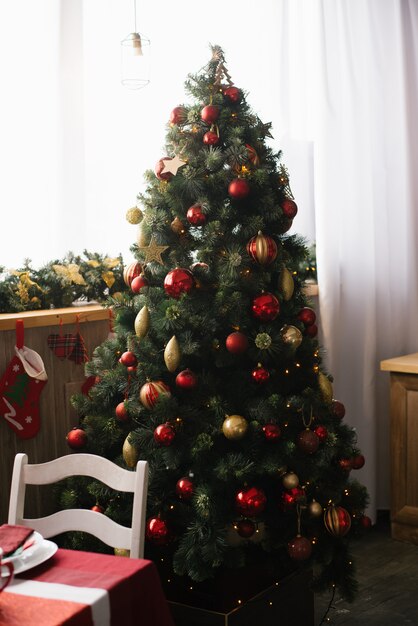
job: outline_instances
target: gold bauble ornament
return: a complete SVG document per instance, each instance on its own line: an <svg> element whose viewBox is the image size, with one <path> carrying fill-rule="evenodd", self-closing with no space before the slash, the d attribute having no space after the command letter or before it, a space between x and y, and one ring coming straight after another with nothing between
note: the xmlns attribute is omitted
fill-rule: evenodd
<svg viewBox="0 0 418 626"><path fill-rule="evenodd" d="M302 342L303 337L301 331L296 327L292 325L286 325L281 328L280 332L282 340L285 345L295 350L299 347Z"/></svg>
<svg viewBox="0 0 418 626"><path fill-rule="evenodd" d="M181 352L179 344L176 336L173 336L167 344L164 353L164 360L167 368L169 372L173 373L177 368L180 362L181 356Z"/></svg>
<svg viewBox="0 0 418 626"><path fill-rule="evenodd" d="M131 207L126 213L126 220L131 224L135 225L139 224L142 220L143 218L143 214L141 210L137 207Z"/></svg>
<svg viewBox="0 0 418 626"><path fill-rule="evenodd" d="M294 281L291 272L287 268L283 268L279 276L278 287L282 294L284 300L288 301L292 298L294 291Z"/></svg>
<svg viewBox="0 0 418 626"><path fill-rule="evenodd" d="M122 451L124 460L126 464L129 468L134 468L138 461L138 453L135 446L129 441L130 433L129 433L124 442Z"/></svg>
<svg viewBox="0 0 418 626"><path fill-rule="evenodd" d="M313 500L309 505L308 508L309 514L313 517L321 517L323 512L323 508L320 503L316 502L318 501Z"/></svg>
<svg viewBox="0 0 418 626"><path fill-rule="evenodd" d="M147 334L149 329L150 322L150 318L149 311L147 306L143 306L141 310L138 313L135 319L134 326L136 335L140 338L144 338Z"/></svg>
<svg viewBox="0 0 418 626"><path fill-rule="evenodd" d="M150 235L146 234L143 227L143 223L140 223L138 227L137 233L136 240L138 247L144 247L148 245L150 241Z"/></svg>
<svg viewBox="0 0 418 626"><path fill-rule="evenodd" d="M238 415L230 415L232 416L227 416L223 423L222 428L223 433L226 438L232 440L238 440L244 437L247 431L248 427L248 423L246 419L242 416Z"/></svg>
<svg viewBox="0 0 418 626"><path fill-rule="evenodd" d="M286 489L292 489L298 487L299 483L299 479L297 475L293 472L289 472L284 476L282 481L283 485Z"/></svg>
<svg viewBox="0 0 418 626"><path fill-rule="evenodd" d="M322 372L318 372L318 382L321 393L324 401L328 404L332 403L333 395L333 388L331 383L327 376Z"/></svg>
<svg viewBox="0 0 418 626"><path fill-rule="evenodd" d="M183 223L177 215L171 223L170 227L173 232L179 235L181 235L185 233L185 227Z"/></svg>
<svg viewBox="0 0 418 626"><path fill-rule="evenodd" d="M128 557L129 559L130 555L130 550L122 548L114 548L114 554L115 556Z"/></svg>

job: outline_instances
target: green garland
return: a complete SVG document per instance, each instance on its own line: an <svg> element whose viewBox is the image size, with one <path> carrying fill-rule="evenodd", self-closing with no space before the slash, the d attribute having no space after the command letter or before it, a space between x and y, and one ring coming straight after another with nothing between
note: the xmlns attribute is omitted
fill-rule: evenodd
<svg viewBox="0 0 418 626"><path fill-rule="evenodd" d="M39 269L34 269L31 264L31 260L26 259L22 267L18 269L6 269L0 265L0 313L7 313L67 307L77 300L102 302L110 295L114 297L125 288L123 278L123 260L121 255L113 258L84 250L82 256L76 255L70 252L61 260L50 261Z"/></svg>

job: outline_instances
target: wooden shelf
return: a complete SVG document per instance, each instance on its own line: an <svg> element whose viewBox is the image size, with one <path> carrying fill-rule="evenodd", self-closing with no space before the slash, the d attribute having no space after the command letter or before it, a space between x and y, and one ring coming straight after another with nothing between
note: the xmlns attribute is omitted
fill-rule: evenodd
<svg viewBox="0 0 418 626"><path fill-rule="evenodd" d="M418 374L418 353L413 353L411 354L381 361L380 366L380 370L386 371L404 373Z"/></svg>
<svg viewBox="0 0 418 626"><path fill-rule="evenodd" d="M50 326L59 326L61 319L63 325L70 324L75 324L78 314L80 323L108 319L109 315L109 310L98 304L93 305L75 306L58 309L27 311L18 313L0 314L0 331L11 330L15 329L16 320L23 319L25 328L43 327Z"/></svg>

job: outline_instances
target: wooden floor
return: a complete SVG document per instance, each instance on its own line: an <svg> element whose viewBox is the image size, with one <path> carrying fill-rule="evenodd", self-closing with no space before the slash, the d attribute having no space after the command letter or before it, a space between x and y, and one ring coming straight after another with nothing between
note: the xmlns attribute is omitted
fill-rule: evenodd
<svg viewBox="0 0 418 626"><path fill-rule="evenodd" d="M418 546L392 540L390 536L390 529L387 517L383 516L364 540L352 545L352 550L356 559L357 575L359 582L359 594L353 605L336 598L329 615L332 626L418 626ZM315 625L319 624L331 597L326 595L315 597Z"/></svg>

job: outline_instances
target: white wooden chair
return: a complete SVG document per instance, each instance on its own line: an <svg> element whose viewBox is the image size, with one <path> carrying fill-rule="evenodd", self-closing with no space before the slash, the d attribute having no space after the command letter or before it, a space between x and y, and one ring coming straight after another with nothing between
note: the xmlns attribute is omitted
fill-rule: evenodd
<svg viewBox="0 0 418 626"><path fill-rule="evenodd" d="M135 471L125 470L103 457L90 454L70 454L42 464L28 464L28 455L19 452L15 458L11 486L8 523L28 526L39 532L45 539L67 531L83 531L93 535L111 547L129 549L131 558L143 558L145 530L146 505L148 482L148 462L139 460ZM133 493L132 527L125 527L113 521L101 513L84 509L72 509L62 510L46 517L34 519L23 518L26 484L41 485L51 484L71 476L87 476L99 480L114 490Z"/></svg>

